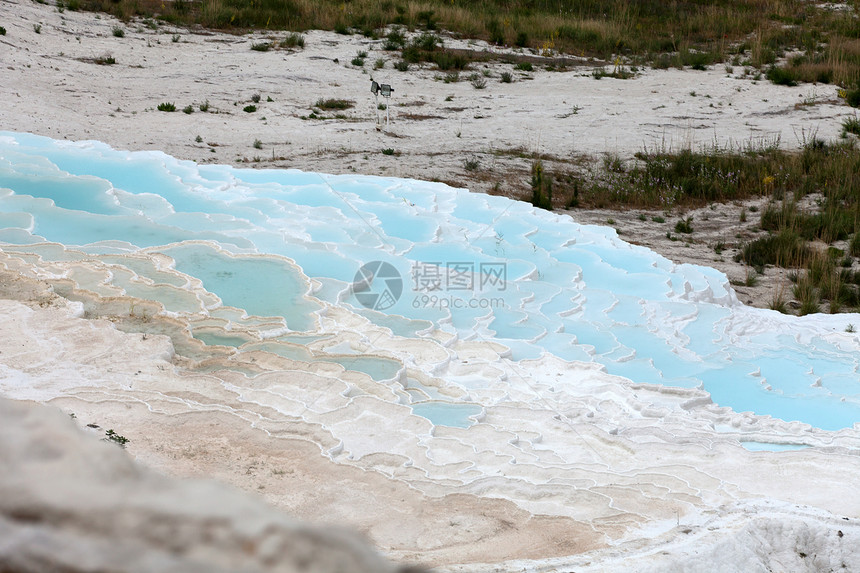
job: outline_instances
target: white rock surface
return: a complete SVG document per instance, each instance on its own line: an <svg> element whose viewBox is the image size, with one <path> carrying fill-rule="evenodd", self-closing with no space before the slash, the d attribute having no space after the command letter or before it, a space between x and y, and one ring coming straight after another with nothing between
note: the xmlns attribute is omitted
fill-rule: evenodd
<svg viewBox="0 0 860 573"><path fill-rule="evenodd" d="M263 571L296 572L392 572L398 569L349 532L308 527L248 495L211 481L184 481L164 477L135 463L118 445L100 442L77 429L73 421L53 408L0 398L0 571L31 572L54 571L176 572Z"/></svg>

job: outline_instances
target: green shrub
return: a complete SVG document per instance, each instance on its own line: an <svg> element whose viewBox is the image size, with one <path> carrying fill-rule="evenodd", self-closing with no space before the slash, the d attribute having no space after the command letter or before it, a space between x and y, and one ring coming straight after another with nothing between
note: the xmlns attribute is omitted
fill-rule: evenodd
<svg viewBox="0 0 860 573"><path fill-rule="evenodd" d="M343 110L351 108L354 106L354 102L349 100L332 98L326 99L321 98L315 102L314 107L324 110L333 110L331 109Z"/></svg>
<svg viewBox="0 0 860 573"><path fill-rule="evenodd" d="M505 71L500 74L500 81L503 83L512 83L513 79L511 72L507 71Z"/></svg>
<svg viewBox="0 0 860 573"><path fill-rule="evenodd" d="M248 105L243 108L244 112L248 113L252 113L257 111L257 107L254 105Z"/></svg>
<svg viewBox="0 0 860 573"><path fill-rule="evenodd" d="M519 62L515 65L515 69L522 71L529 72L533 71L533 65L529 62Z"/></svg>
<svg viewBox="0 0 860 573"><path fill-rule="evenodd" d="M114 26L112 29L112 33L114 37L123 38L125 35L124 29L118 26Z"/></svg>
<svg viewBox="0 0 860 573"><path fill-rule="evenodd" d="M177 109L176 108L174 104L170 102L163 102L165 103L160 103L157 107L158 111L169 112L173 112Z"/></svg>
<svg viewBox="0 0 860 573"><path fill-rule="evenodd" d="M182 111L186 114L190 114L193 113L194 109L192 105L188 105L184 107Z"/></svg>
<svg viewBox="0 0 860 573"><path fill-rule="evenodd" d="M849 106L856 108L860 107L860 88L856 89L846 91L846 101Z"/></svg>
<svg viewBox="0 0 860 573"><path fill-rule="evenodd" d="M686 219L678 220L675 225L675 232L679 233L688 234L693 233L692 221L692 217L687 217Z"/></svg>
<svg viewBox="0 0 860 573"><path fill-rule="evenodd" d="M392 148L386 148L382 150L382 154L384 155L391 156L395 155L395 150Z"/></svg>
<svg viewBox="0 0 860 573"><path fill-rule="evenodd" d="M395 61L394 68L399 71L404 72L408 71L410 63L404 60L401 60L396 62Z"/></svg>
<svg viewBox="0 0 860 573"><path fill-rule="evenodd" d="M6 35L6 29L4 27L0 26L0 35Z"/></svg>

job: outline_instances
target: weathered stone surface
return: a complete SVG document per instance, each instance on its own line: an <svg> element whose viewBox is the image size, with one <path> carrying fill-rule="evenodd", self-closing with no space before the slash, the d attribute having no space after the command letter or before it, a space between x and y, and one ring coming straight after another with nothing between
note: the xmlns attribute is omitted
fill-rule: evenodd
<svg viewBox="0 0 860 573"><path fill-rule="evenodd" d="M164 477L135 463L121 447L84 434L67 416L52 408L31 403L0 399L0 572L80 572L91 571L132 572L195 572L242 571L387 573L398 570L350 532L310 527L290 518L252 496L211 481L183 481Z"/></svg>

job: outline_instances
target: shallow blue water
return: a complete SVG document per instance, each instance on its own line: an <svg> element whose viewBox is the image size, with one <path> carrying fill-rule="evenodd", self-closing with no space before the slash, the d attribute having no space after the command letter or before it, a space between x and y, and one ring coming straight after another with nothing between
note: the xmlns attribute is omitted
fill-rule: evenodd
<svg viewBox="0 0 860 573"><path fill-rule="evenodd" d="M196 279L225 306L236 307L248 315L281 317L293 332L316 332L321 302L308 295L314 279L320 287L313 295L331 304L343 304L400 336L420 336L431 324L469 339L494 339L510 347L514 359L534 358L547 351L564 359L599 362L610 372L638 382L705 388L717 404L830 429L849 427L860 421L860 362L856 337L843 333L848 323L860 324L858 316L796 318L741 306L733 300L725 276L710 268L674 264L646 249L624 243L610 228L578 225L572 218L534 209L529 205L425 182L361 176L335 176L284 170L250 170L181 161L158 152L123 152L96 142L70 143L24 134L0 132L0 247L49 241L75 247L121 266L124 254L146 249L172 257L177 270ZM154 298L171 295L167 309L183 313L186 301L161 285L184 288L174 276L158 272L141 257L128 262L129 270L156 283L142 286L127 278L123 286ZM366 309L349 289L361 266L383 260L399 273L400 289L379 278L368 286L379 304ZM393 365L352 359L354 368L378 378L398 372ZM245 339L203 330L194 334L206 342L241 345ZM839 345L828 338L843 332Z"/></svg>

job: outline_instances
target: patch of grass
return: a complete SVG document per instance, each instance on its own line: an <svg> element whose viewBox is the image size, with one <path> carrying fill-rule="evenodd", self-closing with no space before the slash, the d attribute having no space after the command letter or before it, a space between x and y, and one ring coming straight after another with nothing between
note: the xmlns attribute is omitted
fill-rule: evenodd
<svg viewBox="0 0 860 573"><path fill-rule="evenodd" d="M531 172L531 185L532 193L531 202L533 206L549 210L552 210L552 177L545 172L542 160L538 159L532 163Z"/></svg>
<svg viewBox="0 0 860 573"><path fill-rule="evenodd" d="M0 35L4 36L6 35L6 31L5 27L0 26Z"/></svg>
<svg viewBox="0 0 860 573"><path fill-rule="evenodd" d="M243 106L243 111L247 113L252 113L257 111L257 107L254 105L248 105L244 107Z"/></svg>
<svg viewBox="0 0 860 573"><path fill-rule="evenodd" d="M203 141L203 140L202 136L198 135L195 138L195 142L198 143L202 143Z"/></svg>
<svg viewBox="0 0 860 573"><path fill-rule="evenodd" d="M529 62L519 62L514 66L516 70L520 71L529 72L533 71L533 65Z"/></svg>
<svg viewBox="0 0 860 573"><path fill-rule="evenodd" d="M111 55L106 55L94 58L93 62L99 65L112 65L116 64L116 59Z"/></svg>
<svg viewBox="0 0 860 573"><path fill-rule="evenodd" d="M114 26L112 29L112 33L114 37L121 38L125 37L125 32L123 28L119 26Z"/></svg>
<svg viewBox="0 0 860 573"><path fill-rule="evenodd" d="M651 220L656 223L660 224L665 223L665 218L661 216L652 216Z"/></svg>
<svg viewBox="0 0 860 573"><path fill-rule="evenodd" d="M305 39L304 35L296 32L291 33L287 34L285 38L279 43L282 48L305 48Z"/></svg>
<svg viewBox="0 0 860 573"><path fill-rule="evenodd" d="M786 68L773 66L768 69L766 76L768 80L777 85L796 86L798 82L797 73L790 68Z"/></svg>
<svg viewBox="0 0 860 573"><path fill-rule="evenodd" d="M253 147L256 149L262 149L262 144L261 140L257 139L255 139L255 141L253 143Z"/></svg>
<svg viewBox="0 0 860 573"><path fill-rule="evenodd" d="M36 34L40 34L41 32L41 28L42 28L41 24L34 24L33 27L33 29Z"/></svg>
<svg viewBox="0 0 860 573"><path fill-rule="evenodd" d="M157 109L159 111L168 112L172 112L176 111L175 103L170 102L165 102L158 104Z"/></svg>
<svg viewBox="0 0 860 573"><path fill-rule="evenodd" d="M354 107L354 102L350 100L333 98L323 99L321 98L315 102L314 107L323 110L345 110Z"/></svg>
<svg viewBox="0 0 860 573"><path fill-rule="evenodd" d="M486 78L482 76L473 73L470 77L470 81L472 85L475 89L482 89L486 88L487 84Z"/></svg>
<svg viewBox="0 0 860 573"><path fill-rule="evenodd" d="M255 51L265 52L269 51L272 47L272 43L267 41L262 42L251 44L251 49Z"/></svg>
<svg viewBox="0 0 860 573"><path fill-rule="evenodd" d="M408 71L410 65L408 61L402 60L396 61L393 67L395 69L399 71L404 72Z"/></svg>
<svg viewBox="0 0 860 573"><path fill-rule="evenodd" d="M803 239L794 231L790 229L784 229L777 234L771 234L754 240L744 245L741 250L734 258L736 262L744 262L752 266L776 265L797 267L803 265L808 259L809 251Z"/></svg>
<svg viewBox="0 0 860 573"><path fill-rule="evenodd" d="M261 95L257 93L253 94L252 93L251 100L254 103L259 103L261 100Z"/></svg>
<svg viewBox="0 0 860 573"><path fill-rule="evenodd" d="M848 134L853 134L860 137L860 119L856 115L850 118L846 118L842 123L842 137L847 137Z"/></svg>
<svg viewBox="0 0 860 573"><path fill-rule="evenodd" d="M188 105L184 107L182 111L186 114L190 114L193 113L194 109L192 105Z"/></svg>
<svg viewBox="0 0 860 573"><path fill-rule="evenodd" d="M391 156L395 155L395 150L392 148L386 148L382 150L382 154L384 155Z"/></svg>
<svg viewBox="0 0 860 573"><path fill-rule="evenodd" d="M205 102L199 105L199 110L204 113L209 111L210 105L208 100L205 101Z"/></svg>
<svg viewBox="0 0 860 573"><path fill-rule="evenodd" d="M512 83L513 79L513 77L512 73L508 71L505 71L500 74L500 82L503 83Z"/></svg>
<svg viewBox="0 0 860 573"><path fill-rule="evenodd" d="M463 163L464 169L467 171L477 171L480 167L480 161L478 157L472 155L472 157L465 159Z"/></svg>

